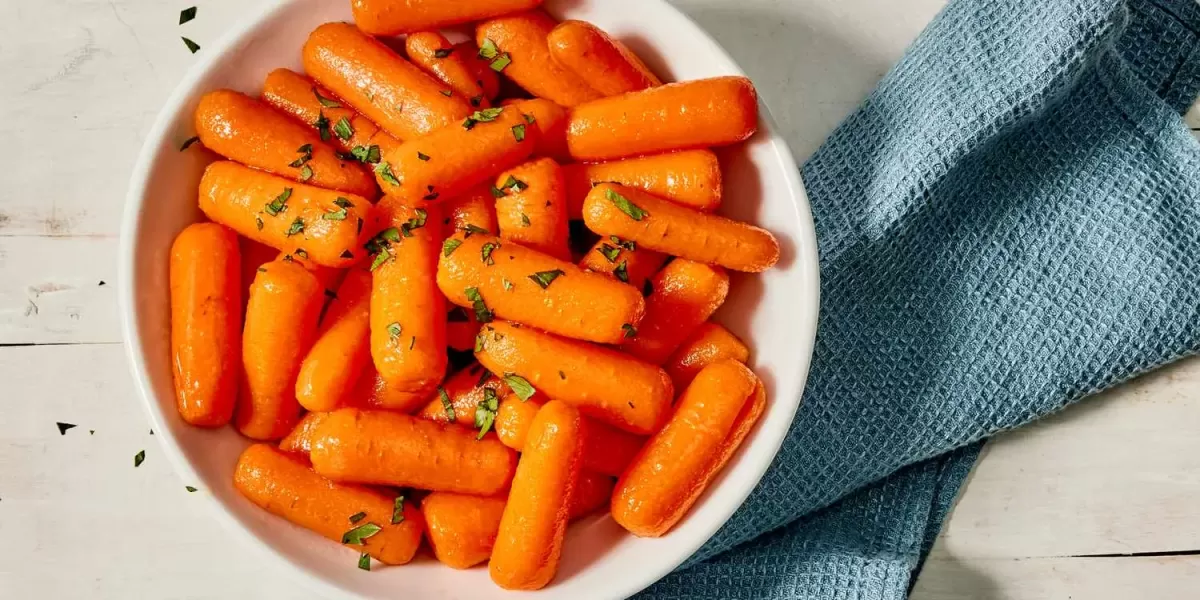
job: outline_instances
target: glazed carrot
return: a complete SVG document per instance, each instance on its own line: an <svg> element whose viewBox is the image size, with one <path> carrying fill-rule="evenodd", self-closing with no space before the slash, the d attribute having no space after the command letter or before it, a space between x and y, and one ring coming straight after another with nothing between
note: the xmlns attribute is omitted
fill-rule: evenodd
<svg viewBox="0 0 1200 600"><path fill-rule="evenodd" d="M276 255L275 260L294 261L302 266L316 277L327 297L332 297L346 275L346 270L324 266L312 260L305 249L299 247L293 252L281 252Z"/></svg>
<svg viewBox="0 0 1200 600"><path fill-rule="evenodd" d="M385 154L376 174L380 184L386 193L404 197L408 201L449 199L468 192L475 186L487 182L499 172L523 162L535 148L537 130L530 127L520 112L511 108L495 107L474 112L471 117L412 140Z"/></svg>
<svg viewBox="0 0 1200 600"><path fill-rule="evenodd" d="M242 355L244 371L242 394L236 413L236 427L242 434L253 439L266 440L280 439L290 432L300 418L300 408L295 395L296 378L302 361L313 342L325 296L316 278L296 262L274 261L260 268L250 291L242 340Z"/></svg>
<svg viewBox="0 0 1200 600"><path fill-rule="evenodd" d="M571 256L568 240L569 231L562 170L552 158L540 158L522 164L500 174L496 180L495 186L502 194L495 201L500 237L568 262Z"/></svg>
<svg viewBox="0 0 1200 600"><path fill-rule="evenodd" d="M443 0L407 0L400 2L393 0L352 0L351 4L355 22L362 30L374 35L393 35L438 28L480 20L508 13L530 9L540 5L543 0L474 0L470 2L458 2Z"/></svg>
<svg viewBox="0 0 1200 600"><path fill-rule="evenodd" d="M200 100L195 113L195 126L201 142L209 149L235 161L296 181L319 187L372 198L377 194L372 176L360 165L340 159L333 148L323 142L318 134L259 101L233 90L217 90L206 94Z"/></svg>
<svg viewBox="0 0 1200 600"><path fill-rule="evenodd" d="M645 437L626 432L585 416L581 432L583 450L582 469L615 476L620 475L645 443ZM519 397L509 394L500 403L495 422L495 430L501 442L517 451L522 451L533 419L543 402L536 399L522 401Z"/></svg>
<svg viewBox="0 0 1200 600"><path fill-rule="evenodd" d="M372 288L372 276L364 270L356 269L350 271L326 310L315 342L302 363L295 386L296 399L308 411L329 411L344 405L350 399L349 394L371 358L369 339L370 296Z"/></svg>
<svg viewBox="0 0 1200 600"><path fill-rule="evenodd" d="M541 408L531 427L525 450L518 465L489 564L489 573L493 581L505 589L533 590L542 588L550 582L556 574L569 514L569 502L575 486L581 455L579 428L582 419L577 409L563 402L551 401Z"/></svg>
<svg viewBox="0 0 1200 600"><path fill-rule="evenodd" d="M636 289L643 290L643 295L649 295L647 282L662 266L668 256L639 246L612 236L600 240L580 259L579 266L590 271L606 274L631 285Z"/></svg>
<svg viewBox="0 0 1200 600"><path fill-rule="evenodd" d="M491 106L490 101L484 92L482 84L475 75L475 68L469 63L474 58L455 52L455 49L445 37L436 31L423 31L407 35L405 46L409 60L433 77L449 87L452 92L467 100L473 108L485 108Z"/></svg>
<svg viewBox="0 0 1200 600"><path fill-rule="evenodd" d="M653 364L662 365L697 328L701 326L725 300L729 289L729 276L723 268L678 258L671 262L651 279L653 292L646 298L647 311L637 334L622 346L622 350Z"/></svg>
<svg viewBox="0 0 1200 600"><path fill-rule="evenodd" d="M306 460L311 447L312 434L329 413L325 412L308 412L300 421L292 430L292 431L279 442L279 449L285 452L297 454L304 456Z"/></svg>
<svg viewBox="0 0 1200 600"><path fill-rule="evenodd" d="M450 376L425 407L416 416L442 423L453 422L469 428L474 426L477 406L488 397L499 399L508 394L508 390L501 380L487 372L480 364L474 363Z"/></svg>
<svg viewBox="0 0 1200 600"><path fill-rule="evenodd" d="M569 502L568 514L571 521L592 514L602 507L606 507L610 503L614 484L613 478L607 475L587 470L585 465L580 468ZM582 452L586 453L586 447Z"/></svg>
<svg viewBox="0 0 1200 600"><path fill-rule="evenodd" d="M360 486L333 483L312 471L301 459L264 444L255 444L246 449L239 457L234 476L234 485L244 497L269 512L361 553L365 553L386 564L397 565L408 563L419 548L424 527L423 516L413 503L400 500L395 496Z"/></svg>
<svg viewBox="0 0 1200 600"><path fill-rule="evenodd" d="M311 33L302 50L303 67L310 76L362 114L392 135L402 140L414 138L462 119L473 111L465 99L442 94L446 87L350 23L331 22L321 25Z"/></svg>
<svg viewBox="0 0 1200 600"><path fill-rule="evenodd" d="M534 151L534 156L546 156L561 161L570 159L566 144L566 132L568 112L565 108L549 100L538 98L525 100L515 99L509 99L502 102L502 106L513 106L528 116L532 126L539 131L538 141Z"/></svg>
<svg viewBox="0 0 1200 600"><path fill-rule="evenodd" d="M326 266L344 268L352 265L365 257L362 241L366 233L360 229L359 222L366 224L371 206L367 199L297 183L227 161L209 164L201 180L199 192L199 204L202 211L212 220L227 226L243 236L285 252L294 254L298 248L303 248L312 260Z"/></svg>
<svg viewBox="0 0 1200 600"><path fill-rule="evenodd" d="M596 184L610 182L636 188L664 199L705 212L710 212L719 207L722 197L722 173L716 154L708 150L689 150L607 162L588 164L571 163L563 166L570 218L581 219L583 201Z"/></svg>
<svg viewBox="0 0 1200 600"><path fill-rule="evenodd" d="M603 343L618 343L624 340L630 327L637 327L644 311L644 300L639 291L607 277L586 271L570 263L492 236L466 233L457 233L444 244L438 268L437 283L442 292L452 303L471 309L486 322L492 315L526 324L568 337Z"/></svg>
<svg viewBox="0 0 1200 600"><path fill-rule="evenodd" d="M368 362L357 381L351 394L351 400L348 404L353 407L383 408L405 404L411 401L411 393L395 391L379 374L372 361Z"/></svg>
<svg viewBox="0 0 1200 600"><path fill-rule="evenodd" d="M450 220L445 223L450 226L451 230L467 230L472 227L494 233L498 231L496 212L496 199L490 191L490 185L486 183L474 187L466 192L446 201L446 211Z"/></svg>
<svg viewBox="0 0 1200 600"><path fill-rule="evenodd" d="M172 244L169 272L171 305L171 335L172 359L177 406L181 417L189 424L206 427L222 426L231 419L237 397L240 366L236 357L241 344L240 321L243 295L240 270L241 259L237 236L233 231L215 223L196 223L184 229Z"/></svg>
<svg viewBox="0 0 1200 600"><path fill-rule="evenodd" d="M486 58L495 57L491 65L534 96L569 107L600 98L601 94L594 89L583 79L553 60L546 38L557 23L543 11L536 9L492 19L478 24L476 28L476 42L480 49L480 54Z"/></svg>
<svg viewBox="0 0 1200 600"><path fill-rule="evenodd" d="M268 104L317 130L320 137L349 152L354 152L361 162L370 163L367 157L374 157L374 162L378 162L381 150L390 149L400 144L399 140L381 129L369 119L361 115L307 77L287 69L280 68L270 72L265 81L261 99ZM372 151L371 146L378 146Z"/></svg>
<svg viewBox="0 0 1200 600"><path fill-rule="evenodd" d="M734 430L739 415L755 394L759 383L757 377L745 366L733 360L725 360L706 367L681 395L674 413L664 427L652 437L642 451L618 481L612 501L612 514L617 523L637 536L658 537L670 530L686 513L704 489L714 472L713 468L725 453L723 446Z"/></svg>
<svg viewBox="0 0 1200 600"><path fill-rule="evenodd" d="M701 493L721 471L729 461L753 428L766 409L766 391L764 385L759 381L750 397L740 411L729 434L721 445L716 460L710 463L700 477L700 487Z"/></svg>
<svg viewBox="0 0 1200 600"><path fill-rule="evenodd" d="M388 411L366 411L349 408L331 412L313 433L310 459L316 472L334 480L486 495L493 495L507 488L512 479L517 460L516 454L493 437L477 438L476 432L456 425L449 425Z"/></svg>
<svg viewBox="0 0 1200 600"><path fill-rule="evenodd" d="M472 40L458 43L454 45L455 51L460 53L467 58L467 65L471 68L474 79L480 86L486 98L490 101L495 99L499 93L500 81L497 72L491 68L490 63L495 59L484 59L478 55L479 49Z"/></svg>
<svg viewBox="0 0 1200 600"><path fill-rule="evenodd" d="M698 327L692 334L664 364L664 368L672 378L676 389L685 389L691 382L699 371L710 364L725 359L732 359L745 364L749 357L749 349L743 342L721 325L711 322L707 322Z"/></svg>
<svg viewBox="0 0 1200 600"><path fill-rule="evenodd" d="M478 320L473 313L467 311L461 307L452 305L447 315L447 347L461 352L472 350L480 326Z"/></svg>
<svg viewBox="0 0 1200 600"><path fill-rule="evenodd" d="M393 392L385 408L407 412L423 404L444 377L447 363L445 303L435 284L438 257L442 244L440 209L436 205L424 204L420 207L405 206L391 198L385 198L377 207L377 212L389 226L380 236L389 244L375 258L370 306L370 350L376 368Z"/></svg>
<svg viewBox="0 0 1200 600"><path fill-rule="evenodd" d="M572 71L605 97L644 89L663 84L640 59L622 43L613 39L604 31L587 22L574 20L560 22L549 34L547 40L552 58L561 65Z"/></svg>
<svg viewBox="0 0 1200 600"><path fill-rule="evenodd" d="M720 265L736 271L761 272L778 262L780 248L774 236L765 230L749 224L683 207L633 188L606 183L598 185L589 193L584 205L584 220L589 229L602 235L613 235L635 242L638 246L698 262Z"/></svg>
<svg viewBox="0 0 1200 600"><path fill-rule="evenodd" d="M258 272L257 269L263 265L281 257L279 250L239 235L238 239L241 258L241 285L243 306L247 300L249 288Z"/></svg>
<svg viewBox="0 0 1200 600"><path fill-rule="evenodd" d="M754 134L757 127L757 96L752 84L747 78L727 76L665 85L593 101L576 107L571 113L567 135L569 151L574 158L585 161L604 160L687 149L726 145L742 141Z"/></svg>
<svg viewBox="0 0 1200 600"><path fill-rule="evenodd" d="M494 373L516 374L528 381L534 389L549 397L576 405L586 415L632 433L644 435L652 433L667 419L673 395L672 385L666 373L661 369L613 349L562 338L512 323L498 321L484 326L476 356L482 365Z"/></svg>

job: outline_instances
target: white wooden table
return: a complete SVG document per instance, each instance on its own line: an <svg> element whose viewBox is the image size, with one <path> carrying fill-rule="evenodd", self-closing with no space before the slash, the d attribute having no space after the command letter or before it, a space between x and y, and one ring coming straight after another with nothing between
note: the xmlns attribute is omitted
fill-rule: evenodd
<svg viewBox="0 0 1200 600"><path fill-rule="evenodd" d="M127 598L310 597L280 573L263 571L254 553L238 545L209 519L201 492L190 495L163 459L132 388L119 338L114 285L118 223L130 167L160 104L194 59L179 38L184 34L205 46L242 13L246 0L39 0L0 2L0 318L0 598ZM916 586L914 597L928 599L1196 598L1200 587L1200 361L1185 361L990 444ZM944 0L673 0L718 39L751 74L799 158L805 158L866 93L940 7ZM176 25L180 9L198 3L198 19L182 27ZM146 463L135 470L132 456L145 448ZM62 436L55 425L58 421L79 425Z"/></svg>

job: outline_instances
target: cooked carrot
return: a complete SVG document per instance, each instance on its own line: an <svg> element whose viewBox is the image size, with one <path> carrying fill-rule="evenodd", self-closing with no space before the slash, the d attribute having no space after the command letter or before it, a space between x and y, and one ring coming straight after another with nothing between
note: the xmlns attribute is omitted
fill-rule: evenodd
<svg viewBox="0 0 1200 600"><path fill-rule="evenodd" d="M583 451L582 468L599 473L616 476L621 474L645 443L645 438L619 429L585 416L581 432ZM517 396L509 394L500 402L495 422L495 430L501 442L517 451L522 451L533 419L543 404L542 400L532 399L523 401Z"/></svg>
<svg viewBox="0 0 1200 600"><path fill-rule="evenodd" d="M404 404L410 401L412 395L405 392L402 396L396 393L379 374L372 361L369 361L358 379L351 394L351 400L349 404L353 407L382 408Z"/></svg>
<svg viewBox="0 0 1200 600"><path fill-rule="evenodd" d="M563 166L570 218L581 219L583 202L596 183L611 182L639 189L664 199L705 212L710 212L719 207L722 197L722 176L719 162L715 154L708 150L688 150L592 164L571 163Z"/></svg>
<svg viewBox="0 0 1200 600"><path fill-rule="evenodd" d="M271 72L265 80L262 99L268 104L317 130L320 137L355 155L358 160L365 163L378 162L381 151L399 145L401 141L379 128L376 124L336 98L333 93L319 86L309 78L290 70L281 68Z"/></svg>
<svg viewBox="0 0 1200 600"><path fill-rule="evenodd" d="M444 95L445 87L420 69L397 55L386 46L349 23L333 22L321 25L311 33L302 51L304 69L313 78L360 113L400 140L409 140L455 122L467 116L473 110L464 98Z"/></svg>
<svg viewBox="0 0 1200 600"><path fill-rule="evenodd" d="M361 268L350 271L326 310L315 342L304 359L296 383L296 396L300 404L309 411L329 411L344 405L350 398L350 393L371 357L369 339L371 275Z"/></svg>
<svg viewBox="0 0 1200 600"><path fill-rule="evenodd" d="M679 399L674 413L663 429L654 435L618 481L612 501L612 514L617 523L637 536L658 537L670 530L687 512L707 485L726 451L723 447L737 429L738 417L756 393L759 380L747 367L732 359L710 365L701 371Z"/></svg>
<svg viewBox="0 0 1200 600"><path fill-rule="evenodd" d="M495 202L500 237L568 262L571 258L568 239L569 231L562 170L552 158L541 158L524 163L502 173L498 176L495 186L501 194Z"/></svg>
<svg viewBox="0 0 1200 600"><path fill-rule="evenodd" d="M549 34L547 40L552 58L561 65L572 71L604 96L611 96L644 89L663 84L633 52L620 42L611 38L606 32L587 22L574 20L560 22Z"/></svg>
<svg viewBox="0 0 1200 600"><path fill-rule="evenodd" d="M489 181L499 172L523 162L535 148L537 130L530 127L518 109L494 107L475 112L468 118L409 141L384 155L376 174L380 184L386 193L405 198L409 202L424 200L450 199L470 191L473 187Z"/></svg>
<svg viewBox="0 0 1200 600"><path fill-rule="evenodd" d="M427 538L435 555L440 562L456 569L465 569L486 561L491 555L499 529L504 509L508 499L507 495L497 496L477 496L447 492L432 492L421 501L421 510L425 518ZM573 520L590 514L609 503L614 483L611 477L582 470L578 475L574 489L569 501L569 519Z"/></svg>
<svg viewBox="0 0 1200 600"><path fill-rule="evenodd" d="M333 148L323 142L318 134L268 106L242 93L230 90L217 90L206 94L200 100L195 112L195 126L201 142L208 148L232 160L296 181L319 187L372 198L377 194L372 175L359 165L339 158Z"/></svg>
<svg viewBox="0 0 1200 600"><path fill-rule="evenodd" d="M744 77L727 76L665 85L597 100L575 107L571 114L567 134L569 152L575 159L585 161L604 160L687 149L726 145L742 141L754 134L757 127L757 96L752 83Z"/></svg>
<svg viewBox="0 0 1200 600"><path fill-rule="evenodd" d="M732 359L745 364L749 357L749 349L743 342L721 325L707 321L699 327L691 335L664 364L664 368L672 378L676 389L685 389L691 382L699 371L710 364L725 359Z"/></svg>
<svg viewBox="0 0 1200 600"><path fill-rule="evenodd" d="M467 64L471 68L475 81L480 85L485 97L491 101L495 99L499 93L500 87L500 80L496 71L491 68L490 63L495 59L484 59L478 55L479 49L472 40L458 43L454 45L455 51L460 53L468 59Z"/></svg>
<svg viewBox="0 0 1200 600"><path fill-rule="evenodd" d="M493 233L498 231L496 212L496 199L491 192L489 183L484 183L446 201L446 211L450 220L446 223L453 231L481 229Z"/></svg>
<svg viewBox="0 0 1200 600"><path fill-rule="evenodd" d="M377 207L377 212L390 228L379 234L387 245L375 258L370 306L370 347L374 365L393 393L387 400L386 408L408 413L422 404L443 380L447 364L445 302L435 283L438 257L442 247L442 232L441 212L437 205L426 204L416 207L401 204L393 198L385 198Z"/></svg>
<svg viewBox="0 0 1200 600"><path fill-rule="evenodd" d="M526 379L533 388L549 397L576 405L586 415L632 433L644 435L652 433L667 419L673 395L672 385L666 373L659 368L613 349L558 337L532 328L501 321L483 326L475 357L493 373L514 374Z"/></svg>
<svg viewBox="0 0 1200 600"><path fill-rule="evenodd" d="M614 237L602 238L580 259L579 266L590 271L606 274L643 291L643 295L647 295L647 281L663 266L667 256L649 249L638 247L635 243L622 240Z"/></svg>
<svg viewBox="0 0 1200 600"><path fill-rule="evenodd" d="M190 424L206 427L222 426L231 419L237 397L240 366L237 358L241 343L240 321L242 308L241 261L237 235L232 230L214 223L196 223L186 228L176 237L171 249L169 273L171 305L171 334L172 360L177 406L181 417Z"/></svg>
<svg viewBox="0 0 1200 600"><path fill-rule="evenodd" d="M455 49L445 37L436 31L424 31L408 34L405 44L406 52L410 61L450 88L451 92L465 98L473 108L484 108L492 106L475 74L474 67L469 63L474 58L455 52Z"/></svg>
<svg viewBox="0 0 1200 600"><path fill-rule="evenodd" d="M300 421L292 430L292 431L279 442L279 450L304 456L306 460L311 447L311 441L313 433L329 412L308 412Z"/></svg>
<svg viewBox="0 0 1200 600"><path fill-rule="evenodd" d="M569 107L602 97L584 79L555 62L550 53L547 37L556 25L555 21L539 8L523 12L511 14L482 22L476 26L476 42L485 58L493 58L491 65L534 96L547 99L561 105Z"/></svg>
<svg viewBox="0 0 1200 600"><path fill-rule="evenodd" d="M477 362L457 372L446 380L426 406L418 413L420 417L442 423L453 422L466 427L474 427L477 406L486 399L491 398L499 399L508 394L508 390L501 380L488 372Z"/></svg>
<svg viewBox="0 0 1200 600"><path fill-rule="evenodd" d="M532 120L531 125L538 130L539 134L533 156L546 156L561 161L570 159L566 144L567 110L552 101L540 98L526 100L516 99L509 99L502 102L502 106L513 106L529 117L527 120Z"/></svg>
<svg viewBox="0 0 1200 600"><path fill-rule="evenodd" d="M249 288L258 272L257 268L281 257L279 250L248 238L239 235L238 239L241 258L241 284L243 308L248 298Z"/></svg>
<svg viewBox="0 0 1200 600"><path fill-rule="evenodd" d="M445 242L438 268L437 283L443 294L453 303L473 310L486 323L493 315L544 329L563 336L602 343L618 343L624 340L630 327L637 327L644 311L644 299L639 291L607 277L581 269L573 264L492 236L465 232L456 234Z"/></svg>
<svg viewBox="0 0 1200 600"><path fill-rule="evenodd" d="M473 348L475 339L478 334L480 325L475 315L460 307L452 305L447 315L446 333L447 339L447 347L462 352L468 351Z"/></svg>
<svg viewBox="0 0 1200 600"><path fill-rule="evenodd" d="M346 274L346 270L325 266L313 261L304 248L298 248L293 252L281 252L276 255L275 260L295 261L302 266L316 277L318 282L325 291L327 297L331 297L340 285Z"/></svg>
<svg viewBox="0 0 1200 600"><path fill-rule="evenodd" d="M316 472L335 480L457 492L480 495L494 495L507 488L512 479L517 460L516 453L492 437L477 438L476 432L456 425L442 424L412 416L386 411L370 411L348 408L331 412L313 434L310 459Z"/></svg>
<svg viewBox="0 0 1200 600"><path fill-rule="evenodd" d="M637 334L622 346L622 350L653 364L660 365L666 362L676 349L724 303L729 289L729 276L723 268L678 258L671 262L651 279L652 292L646 299L647 311Z"/></svg>
<svg viewBox="0 0 1200 600"><path fill-rule="evenodd" d="M237 428L244 436L261 440L277 440L288 434L299 420L301 408L295 396L296 379L301 363L313 342L325 296L316 278L298 263L278 260L261 267L250 291L242 340L242 354L244 373L242 392L235 419Z"/></svg>
<svg viewBox="0 0 1200 600"><path fill-rule="evenodd" d="M766 391L764 385L759 381L750 397L740 411L729 434L721 445L716 460L710 463L708 467L701 475L699 488L701 493L721 471L729 461L753 428L766 409Z"/></svg>
<svg viewBox="0 0 1200 600"><path fill-rule="evenodd" d="M371 204L364 198L297 183L228 161L209 164L201 180L199 194L199 207L210 219L229 227L245 237L291 254L302 248L315 261L325 266L343 268L351 266L365 257L362 242L369 217Z"/></svg>
<svg viewBox="0 0 1200 600"><path fill-rule="evenodd" d="M542 588L550 582L556 574L569 514L569 504L575 485L581 456L580 433L581 417L577 409L563 402L551 401L540 409L531 427L525 450L518 465L489 564L489 573L493 581L505 589L533 590Z"/></svg>
<svg viewBox="0 0 1200 600"><path fill-rule="evenodd" d="M239 457L234 476L234 485L243 496L268 512L389 565L408 564L419 548L424 527L424 517L414 504L383 492L359 486L334 483L313 472L301 459L262 443L249 446Z"/></svg>
<svg viewBox="0 0 1200 600"><path fill-rule="evenodd" d="M393 0L352 0L351 4L355 22L363 30L373 35L394 35L438 28L480 20L508 13L530 9L540 5L543 0L475 0L471 2L459 2L443 0L407 0L400 2Z"/></svg>
<svg viewBox="0 0 1200 600"><path fill-rule="evenodd" d="M780 249L777 240L767 231L749 224L683 207L633 188L607 183L595 186L584 203L584 221L589 229L602 235L614 235L634 242L639 246L701 263L716 264L736 271L761 272L771 267L778 261Z"/></svg>

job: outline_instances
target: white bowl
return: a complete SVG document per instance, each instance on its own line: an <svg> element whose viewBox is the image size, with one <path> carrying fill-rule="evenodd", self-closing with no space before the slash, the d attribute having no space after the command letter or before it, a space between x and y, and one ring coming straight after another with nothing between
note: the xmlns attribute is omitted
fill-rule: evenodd
<svg viewBox="0 0 1200 600"><path fill-rule="evenodd" d="M757 429L684 520L664 538L642 540L623 531L606 515L593 517L570 527L558 577L540 592L508 593L491 584L485 567L456 572L425 556L406 566L358 570L355 553L264 512L239 496L230 481L237 456L249 442L229 428L206 430L187 426L176 413L169 356L168 254L175 235L198 218L197 187L203 167L214 157L198 147L180 153L180 144L193 135L192 112L201 93L224 86L257 94L267 73L278 66L300 70L300 49L309 32L323 22L352 20L346 0L277 0L233 27L222 42L205 46L198 61L167 101L149 135L133 173L126 208L120 256L120 300L126 346L136 382L159 440L185 481L207 489L219 520L284 571L332 597L434 598L620 598L636 593L677 567L714 534L747 497L775 456L798 407L814 342L818 304L817 250L808 202L792 156L763 107L759 131L748 143L720 151L725 171L724 214L764 226L779 236L783 251L779 266L761 275L735 276L729 298L718 319L752 346L752 366L768 386L769 406ZM628 43L663 79L675 81L742 73L726 53L692 21L661 0L549 0L546 8L557 17L589 20Z"/></svg>

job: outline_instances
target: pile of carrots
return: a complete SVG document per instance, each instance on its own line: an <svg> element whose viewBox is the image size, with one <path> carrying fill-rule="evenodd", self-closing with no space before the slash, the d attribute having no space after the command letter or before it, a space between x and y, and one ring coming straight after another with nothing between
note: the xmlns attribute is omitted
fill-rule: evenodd
<svg viewBox="0 0 1200 600"><path fill-rule="evenodd" d="M607 506L616 522L637 536L662 536L679 522L753 428L767 405L763 385L747 367L747 345L709 318L728 296L729 271L760 272L776 264L780 246L764 229L713 214L722 202L721 169L711 147L740 143L757 131L756 93L748 79L730 76L664 85L628 48L588 22L552 20L533 0L352 0L356 24L326 23L311 33L303 49L304 74L282 69L270 73L258 99L229 89L208 92L195 107L196 134L203 146L224 158L208 165L199 186L199 206L208 219L179 233L170 257L171 337L178 409L185 422L205 428L232 424L255 443L241 455L234 474L237 490L265 510L360 552L359 566L407 564L425 539L443 564L464 569L489 561L491 579L506 589L541 589L555 577L568 522ZM438 28L474 23L475 41L451 44ZM448 376L448 348L473 355L474 362ZM402 35L406 58L374 37Z"/></svg>

